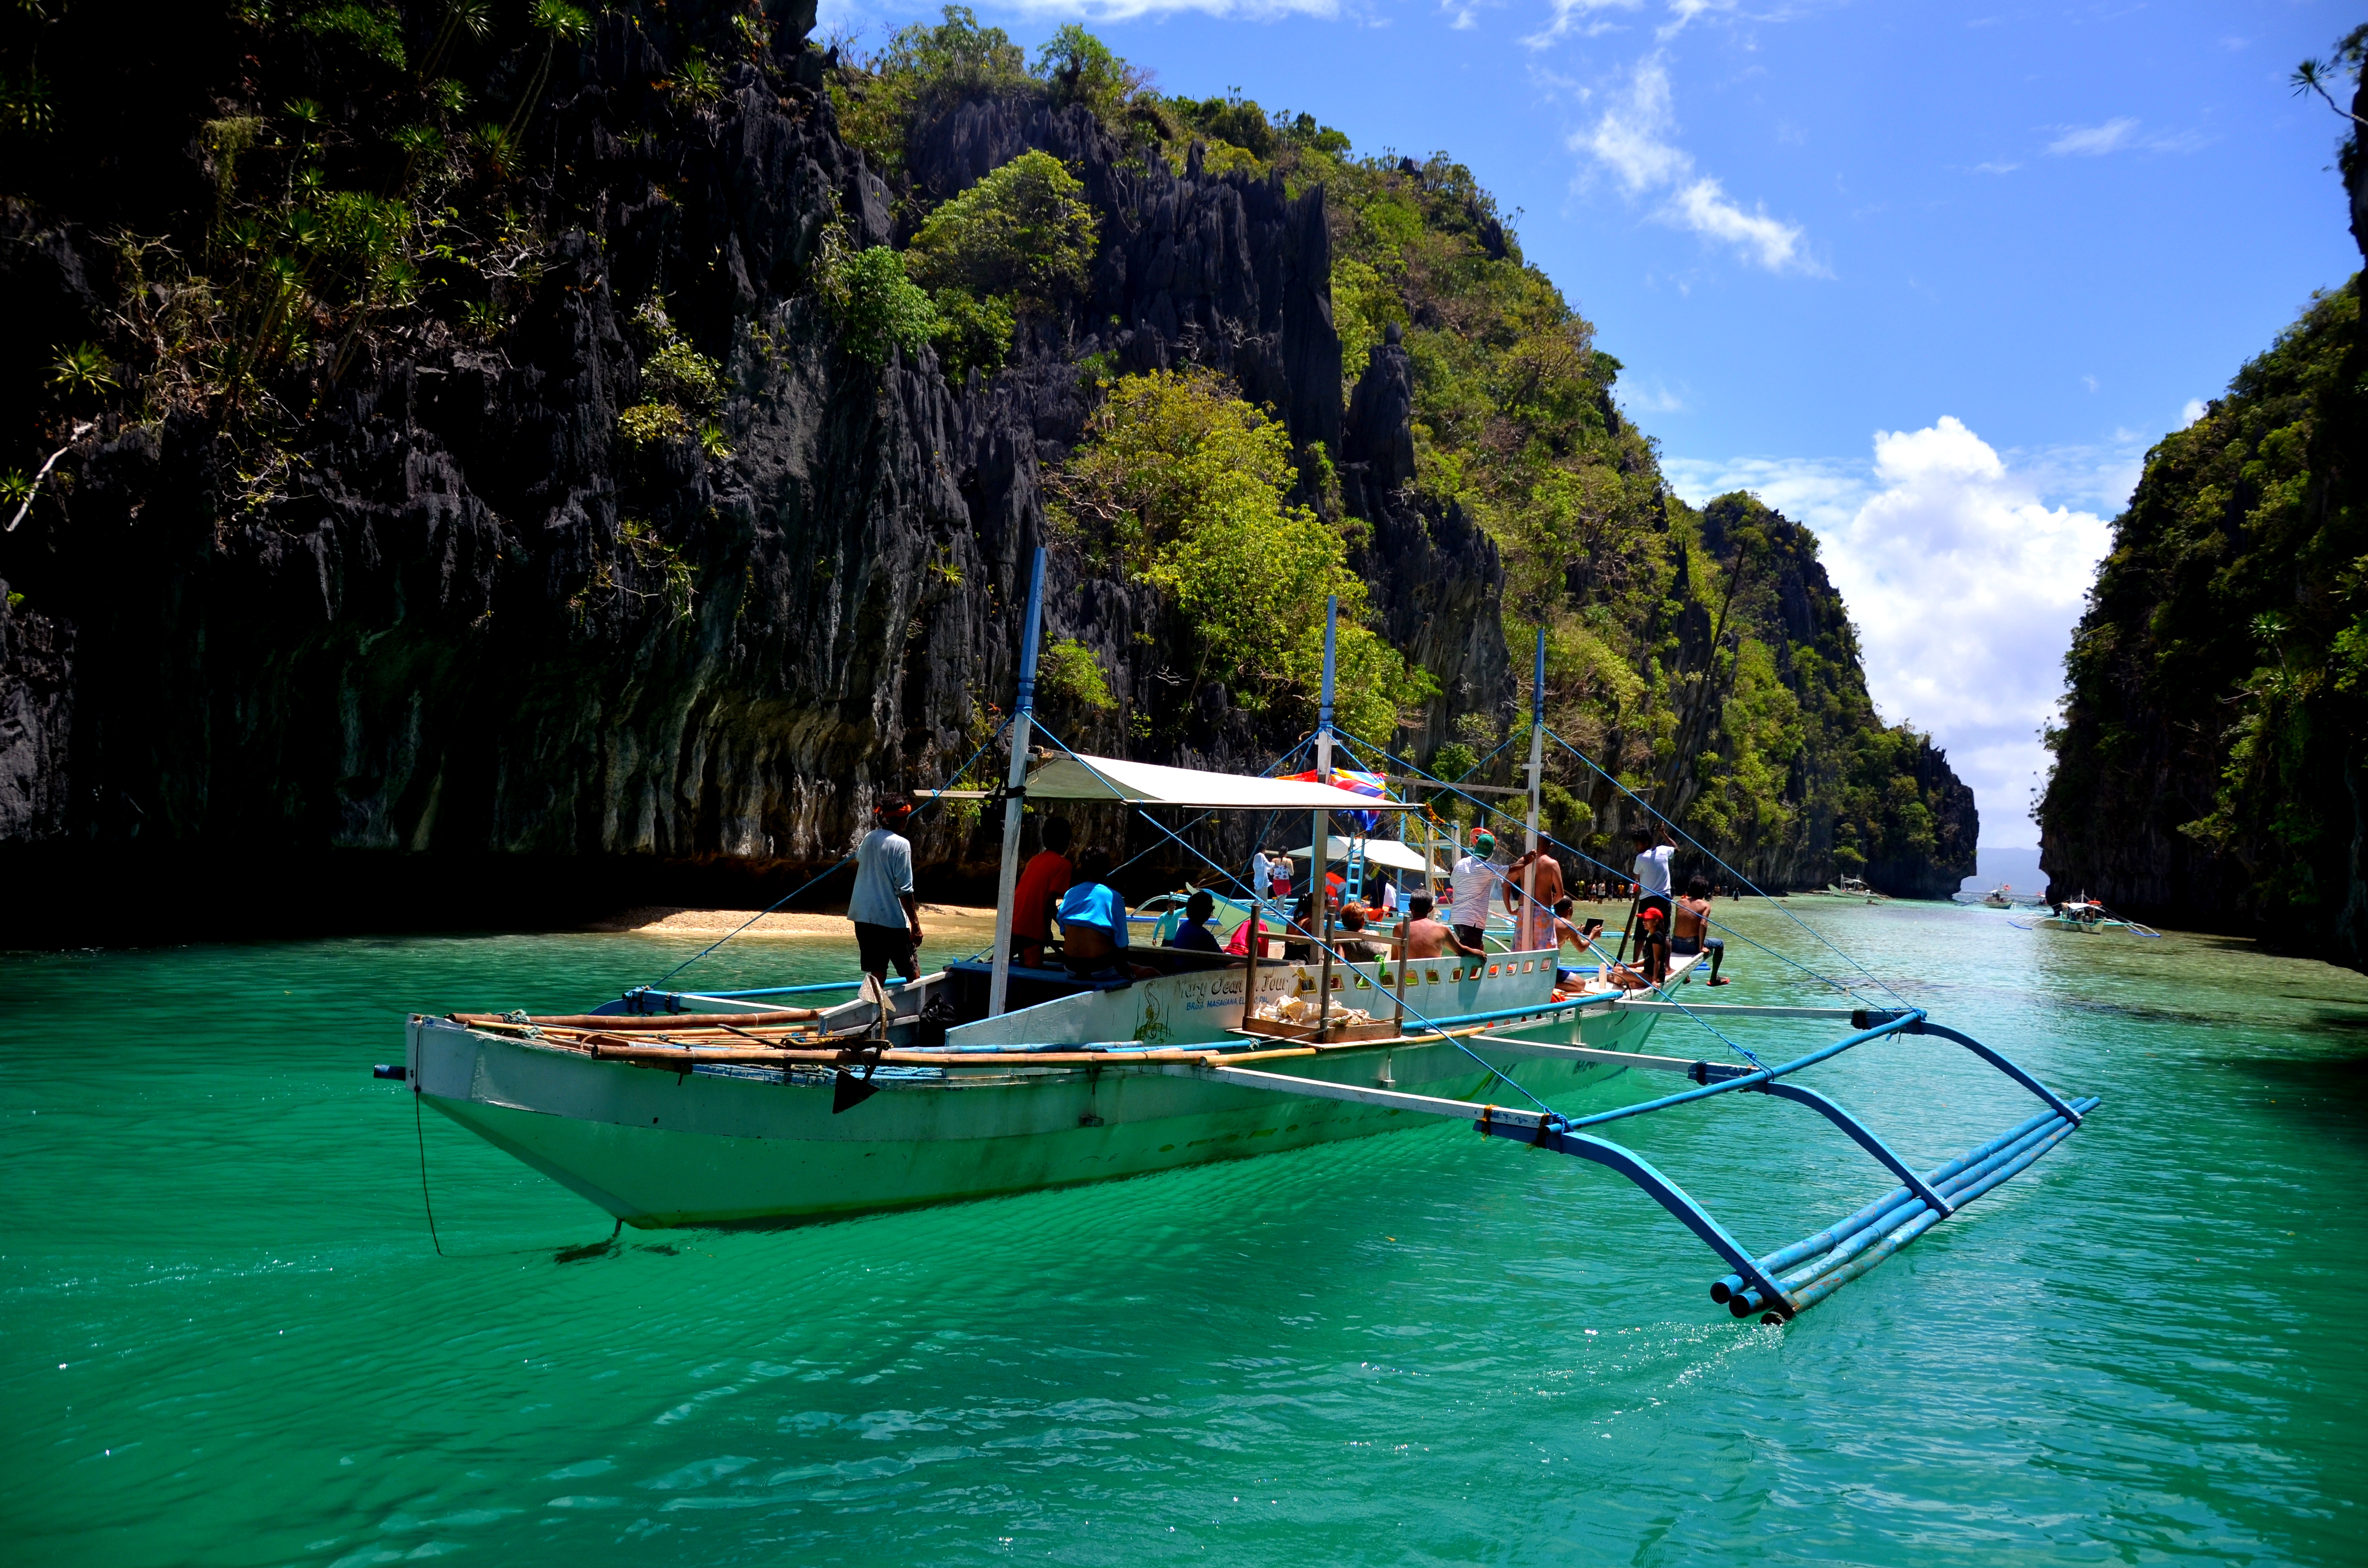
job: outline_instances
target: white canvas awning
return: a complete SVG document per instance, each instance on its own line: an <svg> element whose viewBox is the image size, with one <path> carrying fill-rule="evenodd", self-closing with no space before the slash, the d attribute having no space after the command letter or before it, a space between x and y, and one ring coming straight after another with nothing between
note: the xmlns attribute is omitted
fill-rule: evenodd
<svg viewBox="0 0 2368 1568"><path fill-rule="evenodd" d="M1057 757L1034 768L1025 786L1032 801L1121 801L1139 805L1168 805L1219 809L1292 810L1403 810L1405 806L1316 782L1234 775L1171 767L1102 757L1079 756Z"/></svg>
<svg viewBox="0 0 2368 1568"><path fill-rule="evenodd" d="M1368 864L1390 869L1415 871L1429 870L1420 851L1401 842L1383 839L1366 839L1363 846L1363 857ZM1349 858L1350 847L1349 840L1335 835L1326 839L1327 862L1344 862ZM1287 856L1295 860L1306 860L1311 853L1307 846L1287 850Z"/></svg>

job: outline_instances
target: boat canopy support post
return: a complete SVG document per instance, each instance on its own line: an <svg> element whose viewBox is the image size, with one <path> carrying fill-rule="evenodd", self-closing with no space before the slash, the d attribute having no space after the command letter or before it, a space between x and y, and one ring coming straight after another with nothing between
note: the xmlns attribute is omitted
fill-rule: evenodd
<svg viewBox="0 0 2368 1568"><path fill-rule="evenodd" d="M1320 930L1317 1016L1315 1037L1319 1041L1327 1039L1331 1010L1330 968L1333 947L1328 878L1329 812L1319 808L1312 813L1309 869L1309 889ZM1317 782L1332 784L1332 738L1336 665L1336 637L1338 599L1328 597L1315 751ZM1248 1018L1250 1002L1245 1001L1245 1023Z"/></svg>
<svg viewBox="0 0 2368 1568"><path fill-rule="evenodd" d="M999 871L993 964L987 1016L999 1017L1007 1008L1013 941L1015 890L1018 874L1042 619L1046 551L1041 545L1035 551L1024 625L1005 801L1003 846Z"/></svg>
<svg viewBox="0 0 2368 1568"><path fill-rule="evenodd" d="M1541 802L1544 731L1543 708L1546 657L1546 631L1543 623L1537 628L1532 687L1532 721L1528 773L1528 797L1525 844L1525 864L1521 904L1516 928L1518 946L1528 947L1535 944L1520 939L1520 934L1531 929L1529 922L1538 917L1536 890L1538 872L1535 858L1540 846ZM1550 912L1542 918L1545 936L1550 938L1554 931Z"/></svg>

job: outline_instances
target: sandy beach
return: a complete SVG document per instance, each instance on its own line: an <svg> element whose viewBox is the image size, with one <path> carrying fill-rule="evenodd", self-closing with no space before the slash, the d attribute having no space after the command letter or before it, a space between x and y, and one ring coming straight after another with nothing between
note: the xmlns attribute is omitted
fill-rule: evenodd
<svg viewBox="0 0 2368 1568"><path fill-rule="evenodd" d="M586 929L609 933L712 937L733 932L757 915L757 911L645 906L629 909L590 925ZM852 942L852 928L843 908L825 911L785 911L762 915L740 935L745 938L828 938ZM939 939L974 939L973 947L992 938L995 920L991 907L926 903L919 905L926 948Z"/></svg>

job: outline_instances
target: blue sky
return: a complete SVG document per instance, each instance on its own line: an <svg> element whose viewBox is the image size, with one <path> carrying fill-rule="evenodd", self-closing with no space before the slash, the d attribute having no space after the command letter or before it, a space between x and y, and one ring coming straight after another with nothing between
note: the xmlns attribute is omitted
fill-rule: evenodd
<svg viewBox="0 0 2368 1568"><path fill-rule="evenodd" d="M1620 394L1689 499L1743 486L1813 527L1865 635L1870 681L1886 718L1931 728L1978 794L1986 845L2035 844L2024 807L2044 758L2034 735L2060 688L2060 658L2092 568L2150 444L2186 421L2320 289L2339 286L2359 265L2331 163L2340 125L2323 105L2290 97L2285 77L2368 12L2328 0L2223 0L2217 4L1931 5L1713 0L1121 0L974 8L1029 44L1079 18L1174 93L1242 93L1339 127L1361 152L1452 153L1513 211L1522 244L1626 365ZM871 43L936 7L826 0L822 30L860 28Z"/></svg>

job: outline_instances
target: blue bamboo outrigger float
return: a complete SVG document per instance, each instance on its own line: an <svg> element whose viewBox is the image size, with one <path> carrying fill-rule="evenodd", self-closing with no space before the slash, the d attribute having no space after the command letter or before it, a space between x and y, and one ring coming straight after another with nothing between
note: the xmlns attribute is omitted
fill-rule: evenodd
<svg viewBox="0 0 2368 1568"><path fill-rule="evenodd" d="M1808 1309L2034 1162L2079 1127L2098 1099L2066 1099L1999 1051L1892 995L1886 1006L1724 926L1842 994L1849 1006L1688 1005L1674 993L1691 964L1650 985L1611 959L1576 971L1560 967L1560 949L1492 938L1485 957L1365 958L1334 943L1328 916L1304 935L1313 956L1273 962L1261 935L1240 960L1154 945L1132 950L1154 975L1113 983L1017 962L1011 909L1024 804L1050 801L1124 805L1229 885L1236 880L1151 810L1310 810L1311 855L1326 845L1336 812L1420 809L1331 787L1337 745L1510 819L1511 814L1335 727L1329 624L1312 777L1249 779L1076 755L1042 727L1032 703L1044 574L1040 550L1029 602L1004 806L1004 864L993 949L911 983L809 1008L853 983L708 993L668 988L688 964L582 1015L461 1014L410 1018L405 1062L380 1069L430 1106L636 1226L789 1224L1176 1168L1457 1119L1483 1136L1569 1155L1622 1175L1693 1232L1728 1267L1710 1292L1736 1316L1779 1324ZM1599 1130L1736 1094L1759 1094L1810 1108L1853 1142L1897 1184L1832 1226L1759 1256L1652 1163ZM1941 1165L1919 1171L1862 1119L1794 1075L1909 1036L1961 1046L2039 1101L2039 1112ZM1782 1018L1847 1023L1844 1038L1775 1065L1726 1035L1722 1024ZM1533 676L1525 842L1600 864L1539 830L1546 741L1597 767L1545 724L1543 633ZM1681 1017L1740 1058L1720 1062L1645 1051L1657 1023ZM1691 1085L1645 1101L1572 1113L1546 1097L1612 1099L1628 1072L1671 1073ZM1030 769L1035 737L1057 754ZM1519 892L1536 903L1535 870Z"/></svg>

